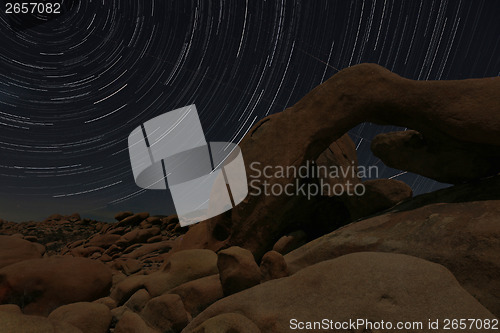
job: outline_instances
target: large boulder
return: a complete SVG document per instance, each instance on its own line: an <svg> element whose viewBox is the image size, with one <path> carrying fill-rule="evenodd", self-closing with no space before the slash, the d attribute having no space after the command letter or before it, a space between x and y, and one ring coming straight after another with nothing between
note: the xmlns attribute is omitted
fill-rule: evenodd
<svg viewBox="0 0 500 333"><path fill-rule="evenodd" d="M358 124L364 122L405 127L419 132L424 140L429 143L429 149L423 149L410 156L412 161L422 160L430 154L443 163L433 163L435 169L440 169L445 164L467 158L467 163L483 165L487 167L457 169L453 176L453 182L461 182L496 175L500 169L500 77L454 81L416 81L403 78L375 64L361 64L343 70L310 92L292 107L280 113L268 116L257 123L246 135L240 144L246 165L249 182L257 179L259 184L266 180L270 186L284 186L295 182L294 176L274 177L267 179L263 174L253 179L251 163L258 163L262 166L298 168L318 159L332 143L336 142L343 147L349 147L345 133ZM201 246L217 250L234 244L251 250L258 259L284 234L299 229L306 223L325 229L325 221L329 221L333 229L350 221L349 211L339 201L316 196L311 201L303 196L267 195L249 195L248 197L230 212L220 215L190 229L172 250ZM442 180L440 170L430 173L424 168L423 163L415 163L411 171ZM349 163L349 151L339 159ZM345 185L349 179L340 177L337 181ZM473 156L482 156L480 160L474 160ZM383 158L380 148L375 150ZM439 152L448 152L441 157ZM439 153L428 153L430 149Z"/></svg>
<svg viewBox="0 0 500 333"><path fill-rule="evenodd" d="M180 296L187 312L193 317L194 317L204 310L210 305L214 303L218 300L224 297L221 283L219 275L217 274L187 282L176 287L168 292L172 294L176 294Z"/></svg>
<svg viewBox="0 0 500 333"><path fill-rule="evenodd" d="M16 237L0 235L0 268L4 267L17 262L30 259L41 258L43 253L35 244L29 241Z"/></svg>
<svg viewBox="0 0 500 333"><path fill-rule="evenodd" d="M52 321L44 317L40 316L27 315L5 312L0 312L0 333L26 332L33 333L86 333L66 322Z"/></svg>
<svg viewBox="0 0 500 333"><path fill-rule="evenodd" d="M194 319L182 332L204 332L197 329L204 323L223 314L236 313L243 315L256 325L263 333L288 332L306 324L297 322L320 322L324 319L340 322L359 319L368 319L373 322L389 322L394 325L401 320L408 322L422 322L422 328L414 331L434 332L426 327L429 320L440 320L442 326L444 318L461 318L493 319L494 315L485 308L473 297L463 289L452 274L443 266L410 256L398 254L362 252L347 255L310 266L289 277L270 281L220 300L208 308ZM306 330L310 332L323 331L317 328ZM483 332L483 330L471 329L467 332ZM357 331L361 332L363 328L357 326ZM437 332L445 332L441 329Z"/></svg>
<svg viewBox="0 0 500 333"><path fill-rule="evenodd" d="M71 303L73 304L64 305L52 311L48 317L51 320L55 322L63 322L68 323L86 333L108 333L112 318L110 310L107 306L103 304L84 302Z"/></svg>
<svg viewBox="0 0 500 333"><path fill-rule="evenodd" d="M77 302L92 301L108 295L111 284L112 273L103 263L84 258L77 258L69 256L27 260L10 265L0 269L0 304L18 304L26 314L48 315L53 310L62 305Z"/></svg>
<svg viewBox="0 0 500 333"><path fill-rule="evenodd" d="M398 210L355 223L319 238L285 255L289 270L293 273L313 264L354 252L367 251L402 253L418 257L441 264L449 269L468 292L474 296L495 315L500 316L500 254L500 200L485 200L485 201L427 204L422 207L410 209L403 206ZM435 197L434 193L418 199L415 202L425 202L427 197ZM445 198L454 189L447 189L441 192ZM478 191L487 191L487 187L479 187Z"/></svg>

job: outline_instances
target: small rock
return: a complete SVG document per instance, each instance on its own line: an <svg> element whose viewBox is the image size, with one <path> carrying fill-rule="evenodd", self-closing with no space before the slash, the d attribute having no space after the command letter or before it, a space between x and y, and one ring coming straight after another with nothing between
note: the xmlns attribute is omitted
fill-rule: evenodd
<svg viewBox="0 0 500 333"><path fill-rule="evenodd" d="M157 227L153 227L146 229L136 229L129 232L123 235L115 244L119 246L126 247L138 243L144 243L150 238L159 234L161 230Z"/></svg>
<svg viewBox="0 0 500 333"><path fill-rule="evenodd" d="M107 262L112 261L112 257L107 254L104 254L100 256L99 259L100 260L103 262Z"/></svg>
<svg viewBox="0 0 500 333"><path fill-rule="evenodd" d="M163 239L162 235L156 235L158 236L154 236L146 240L148 241L145 242L150 243L154 243L162 241Z"/></svg>
<svg viewBox="0 0 500 333"><path fill-rule="evenodd" d="M137 225L144 220L149 217L149 213L145 212L141 213L138 213L127 217L117 223L115 227L129 226L133 225Z"/></svg>
<svg viewBox="0 0 500 333"><path fill-rule="evenodd" d="M96 252L95 252L90 256L89 257L89 258L94 260L98 259L102 256L102 252L98 251Z"/></svg>
<svg viewBox="0 0 500 333"><path fill-rule="evenodd" d="M65 216L63 216L59 214L53 214L48 217L48 218L44 220L44 222L59 221L65 218L63 217Z"/></svg>
<svg viewBox="0 0 500 333"><path fill-rule="evenodd" d="M84 244L85 242L85 240L81 239L83 240L78 240L67 244L66 246L70 249L77 247ZM49 245L48 243L47 245Z"/></svg>
<svg viewBox="0 0 500 333"><path fill-rule="evenodd" d="M218 252L218 258L217 265L224 294L226 296L233 294L252 287L260 283L261 273L259 267L255 261L252 253L248 250L235 246Z"/></svg>
<svg viewBox="0 0 500 333"><path fill-rule="evenodd" d="M121 236L120 235L110 234L96 234L96 235L89 239L89 240L85 246L88 247L94 246L95 247L99 247L103 249L107 249L117 241L119 240Z"/></svg>
<svg viewBox="0 0 500 333"><path fill-rule="evenodd" d="M132 295L124 305L134 312L140 312L149 301L151 298L151 296L146 289L139 289Z"/></svg>
<svg viewBox="0 0 500 333"><path fill-rule="evenodd" d="M127 312L131 312L131 310L127 307L123 305L123 306L118 307L111 310L112 320L112 322L118 322Z"/></svg>
<svg viewBox="0 0 500 333"><path fill-rule="evenodd" d="M152 253L159 254L169 252L173 245L173 241L168 240L166 241L159 242L155 243L147 244L140 245L142 244L136 244L131 246L122 252L125 253L121 256L124 258L129 258L138 259L144 256L148 255Z"/></svg>
<svg viewBox="0 0 500 333"><path fill-rule="evenodd" d="M179 333L187 324L190 320L179 295L173 294L166 294L154 298L149 301L141 312L141 316L152 326L162 331L167 331L172 330Z"/></svg>
<svg viewBox="0 0 500 333"><path fill-rule="evenodd" d="M81 220L81 218L79 214L77 213L75 213L67 217L68 221L72 222L76 222Z"/></svg>
<svg viewBox="0 0 500 333"><path fill-rule="evenodd" d="M278 252L284 255L296 249L303 245L307 242L307 236L305 232L301 230L297 230L287 235L281 237L273 246L273 250Z"/></svg>
<svg viewBox="0 0 500 333"><path fill-rule="evenodd" d="M129 211L125 211L127 212L121 212L117 213L114 217L117 221L121 221L126 218L133 215L133 213Z"/></svg>
<svg viewBox="0 0 500 333"><path fill-rule="evenodd" d="M115 244L112 244L106 251L105 249L104 255L106 255L112 258L116 255L120 253L122 250L123 249Z"/></svg>
<svg viewBox="0 0 500 333"><path fill-rule="evenodd" d="M145 321L137 314L131 311L127 311L122 315L115 328L114 333L160 333L159 331L154 329L147 325Z"/></svg>
<svg viewBox="0 0 500 333"><path fill-rule="evenodd" d="M89 257L93 255L95 253L103 253L104 249L100 247L96 246L86 246L88 247L82 246L78 246L80 247L73 248L69 251L73 256L78 257Z"/></svg>
<svg viewBox="0 0 500 333"><path fill-rule="evenodd" d="M28 235L29 236L24 236L24 239L30 242L38 242L38 238L36 236Z"/></svg>
<svg viewBox="0 0 500 333"><path fill-rule="evenodd" d="M117 307L117 304L115 300L108 296L93 301L94 303L103 304L105 305L111 310Z"/></svg>
<svg viewBox="0 0 500 333"><path fill-rule="evenodd" d="M276 251L268 251L263 257L261 261L260 267L261 273L261 282L263 282L288 276L289 274L287 269L287 265L283 256L283 255Z"/></svg>
<svg viewBox="0 0 500 333"><path fill-rule="evenodd" d="M142 221L139 225L139 228L143 229L147 229L153 227L151 226L153 225L146 220Z"/></svg>
<svg viewBox="0 0 500 333"><path fill-rule="evenodd" d="M130 275L135 273L141 270L142 268L142 263L138 260L126 258L122 258L124 259L118 259L114 260L112 264L112 268L123 271L126 275Z"/></svg>
<svg viewBox="0 0 500 333"><path fill-rule="evenodd" d="M162 218L162 229L163 229L170 225L174 226L178 224L179 222L178 216L176 215L170 215L172 216L167 216L169 217Z"/></svg>
<svg viewBox="0 0 500 333"><path fill-rule="evenodd" d="M126 229L128 228L124 227L117 227L119 228L114 228L109 230L107 233L111 234L115 234L122 235L126 233Z"/></svg>
<svg viewBox="0 0 500 333"><path fill-rule="evenodd" d="M155 216L151 216L146 219L147 222L153 225L161 225L162 223L162 221L160 217Z"/></svg>

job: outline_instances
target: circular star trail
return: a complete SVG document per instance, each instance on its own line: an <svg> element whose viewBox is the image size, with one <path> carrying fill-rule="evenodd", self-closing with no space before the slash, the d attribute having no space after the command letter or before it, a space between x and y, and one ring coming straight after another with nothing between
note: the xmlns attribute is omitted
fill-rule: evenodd
<svg viewBox="0 0 500 333"><path fill-rule="evenodd" d="M375 62L407 78L422 80L459 79L499 75L500 9L497 1L393 1L389 0L357 1L222 1L112 0L92 1L65 0L60 15L6 15L4 2L0 20L0 217L17 221L43 218L52 213L80 212L89 217L107 219L119 210L149 211L160 214L173 213L173 207L168 191L146 191L136 187L132 175L127 147L127 137L132 130L144 122L167 111L195 103L208 141L239 141L255 122L267 115L282 111L339 70L361 62ZM410 184L416 193L423 193L445 186L428 179L385 167L369 152L370 139L378 133L396 128L362 124L350 131L362 165L380 165L380 177L401 179Z"/></svg>

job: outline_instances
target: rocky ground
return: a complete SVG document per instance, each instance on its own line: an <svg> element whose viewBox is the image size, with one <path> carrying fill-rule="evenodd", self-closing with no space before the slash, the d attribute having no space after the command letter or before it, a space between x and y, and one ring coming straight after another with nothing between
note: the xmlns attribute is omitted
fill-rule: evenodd
<svg viewBox="0 0 500 333"><path fill-rule="evenodd" d="M291 332L291 322L311 322L329 319L339 322L360 319L376 322L423 322L422 329L399 330L406 332L451 332L444 328L443 319L479 318L484 327L467 327L466 332L485 332L500 316L500 87L500 79L427 82L406 80L376 65L363 64L342 71L306 96L292 108L263 120L254 127L240 144L246 162L259 161L265 165L300 165L311 158L321 165L347 166L356 160L355 146L345 132L357 123L368 121L405 126L413 130L381 135L373 140L372 149L386 164L456 185L449 188L412 198L411 189L401 181L380 179L364 182L367 192L361 197L321 195L308 200L302 197L250 197L230 212L187 228L181 228L175 216L150 216L146 213L117 213L115 224L81 219L78 214L67 216L54 215L41 222L14 223L0 220L0 332L81 332L85 333L178 332L214 333L223 332ZM362 183L356 176L323 180L334 183ZM393 332L398 330L360 328L348 332ZM441 320L439 329L428 329L427 322ZM271 181L284 185L294 180L280 177ZM320 332L320 328L310 328L307 332Z"/></svg>

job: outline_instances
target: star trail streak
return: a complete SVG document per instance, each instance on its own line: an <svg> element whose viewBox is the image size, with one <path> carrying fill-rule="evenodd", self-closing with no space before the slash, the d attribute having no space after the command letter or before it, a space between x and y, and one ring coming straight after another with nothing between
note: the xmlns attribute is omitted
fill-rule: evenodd
<svg viewBox="0 0 500 333"><path fill-rule="evenodd" d="M168 214L174 212L169 192L146 191L136 187L130 168L127 144L128 134L143 122L170 110L196 103L208 141L239 141L260 118L291 106L313 88L344 68L362 62L375 62L405 77L422 80L449 79L495 76L500 75L500 3L495 0L464 1L432 0L401 1L397 0L240 1L236 0L205 1L135 0L64 0L62 15L22 22L0 11L0 217L9 220L41 219L51 214L80 212L84 216L108 220L118 210L149 211L154 214ZM361 165L380 165L381 177L404 180L419 194L445 186L417 175L384 167L369 151L371 139L378 133L398 129L362 123L350 132L357 148Z"/></svg>

